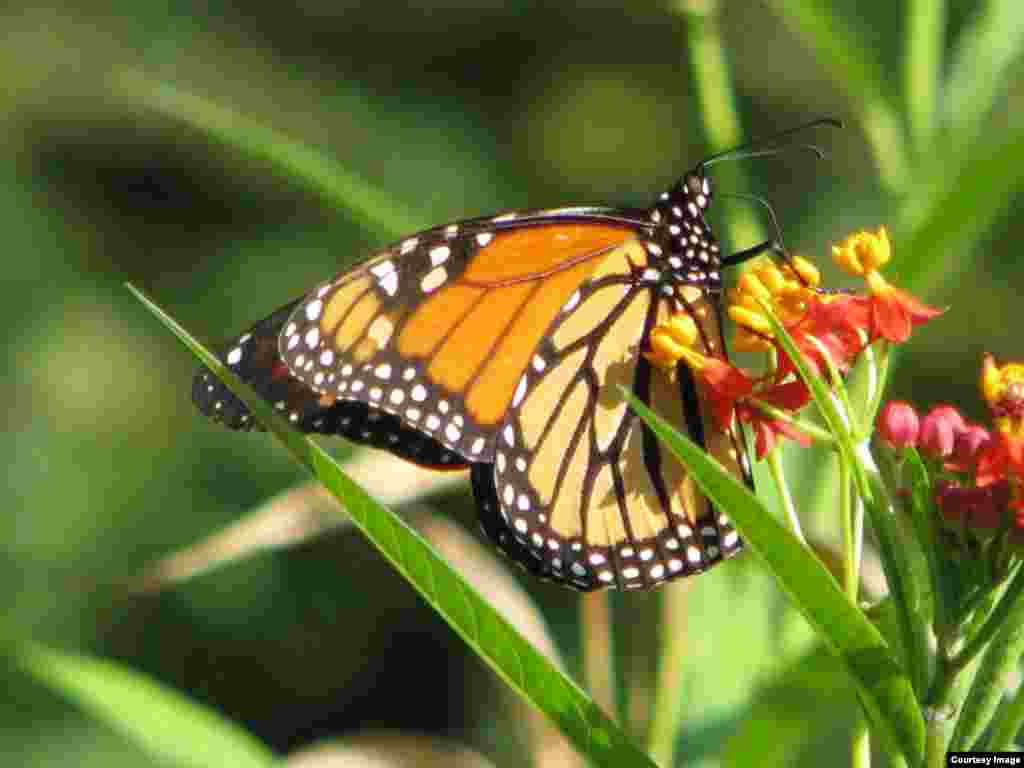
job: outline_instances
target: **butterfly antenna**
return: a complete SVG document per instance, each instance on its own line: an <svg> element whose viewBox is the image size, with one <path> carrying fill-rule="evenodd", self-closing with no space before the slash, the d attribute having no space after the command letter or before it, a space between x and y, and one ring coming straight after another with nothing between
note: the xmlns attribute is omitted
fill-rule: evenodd
<svg viewBox="0 0 1024 768"><path fill-rule="evenodd" d="M781 229L773 206L764 198L753 194L733 193L721 193L720 197L746 200L755 202L764 207L768 214L775 233L775 237L770 250L783 258L801 284L806 288L812 288L796 268L791 255L784 243Z"/></svg>
<svg viewBox="0 0 1024 768"><path fill-rule="evenodd" d="M700 168L705 168L719 161L729 159L742 159L754 157L772 156L792 148L788 146L776 147L769 146L788 136L816 127L826 125L832 127L841 128L845 125L836 118L827 117L816 119L782 131L768 137L749 142L711 156L700 163ZM820 159L824 157L822 150L814 145L802 144L797 148L812 150Z"/></svg>
<svg viewBox="0 0 1024 768"><path fill-rule="evenodd" d="M780 252L784 254L789 254L784 245L781 229L774 209L770 203L764 198L753 194L735 193L720 193L718 197L746 200L755 202L764 207L770 218L775 234L775 242Z"/></svg>

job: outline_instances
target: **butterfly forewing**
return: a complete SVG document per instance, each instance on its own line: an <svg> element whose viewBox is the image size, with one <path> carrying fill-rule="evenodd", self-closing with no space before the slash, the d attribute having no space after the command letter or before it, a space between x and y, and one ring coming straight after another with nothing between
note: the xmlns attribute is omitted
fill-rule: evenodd
<svg viewBox="0 0 1024 768"><path fill-rule="evenodd" d="M343 399L358 401L385 412L473 462L487 462L493 459L494 440L521 376L561 308L600 263L603 255L634 235L635 225L611 218L581 218L574 208L560 217L553 212L479 220L433 229L399 242L355 270L317 287L293 312L280 337L280 353L295 377L314 391Z"/></svg>
<svg viewBox="0 0 1024 768"><path fill-rule="evenodd" d="M401 457L427 467L456 469L466 466L456 454L420 432L407 428L394 416L371 409L361 402L345 401L315 392L292 375L278 354L278 335L302 298L286 305L261 321L221 350L218 356L223 363L287 418L298 429L304 432L341 436L355 442L389 450ZM244 403L205 367L196 374L193 383L193 401L202 413L232 429L261 429Z"/></svg>

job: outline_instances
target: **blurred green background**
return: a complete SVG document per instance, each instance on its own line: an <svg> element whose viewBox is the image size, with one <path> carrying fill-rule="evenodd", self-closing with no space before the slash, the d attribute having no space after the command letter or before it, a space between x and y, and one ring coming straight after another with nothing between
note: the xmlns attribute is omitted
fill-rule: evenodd
<svg viewBox="0 0 1024 768"><path fill-rule="evenodd" d="M222 340L398 234L368 226L274 166L153 105L131 72L194 94L319 150L393 199L414 228L507 208L600 202L643 205L709 152L693 83L686 14L670 4L429 3L308 2L298 4L158 3L4 6L0 52L0 219L3 228L4 436L0 446L10 500L0 522L0 598L6 633L115 657L214 707L281 751L378 728L439 734L479 749L499 765L522 765L528 736L498 682L355 534L338 533L245 560L143 596L130 589L148 563L214 533L305 476L268 436L231 434L205 423L190 407L191 358L121 286L131 279L208 342ZM847 118L846 130L815 133L828 160L797 154L745 163L743 186L721 190L762 194L774 204L790 248L824 261L831 243L862 226L892 225L898 260L906 191L887 183L864 131L862 94L819 60L819 51L776 13L781 3L722 2L722 30L745 131L759 137L825 114ZM805 713L819 661L806 630L749 557L697 580L690 597L690 651L679 693L687 717L680 764L706 764L757 723L790 724L807 764L843 737L851 711L846 701ZM921 404L950 400L980 419L975 373L983 352L1020 360L1020 196L1004 197L994 218L948 186L940 219L950 231L983 220L982 232L963 248L927 253L932 271L911 288L951 311L914 338L896 373L892 392ZM150 765L144 753L10 668L0 714L0 753L4 765ZM892 75L883 92L899 103L905 4L849 0L837 8ZM655 596L615 598L619 672L650 688ZM999 148L999 137L1021 135L1024 91L1017 61L1000 71L993 105L971 146ZM524 579L573 671L578 665L578 596ZM432 495L428 510L476 532L469 495L462 488ZM961 35L989 3L951 2L942 47L954 61ZM734 215L764 217L748 204L722 202L715 214L721 228ZM918 167L954 166L958 156L939 142ZM806 509L827 535L829 508Z"/></svg>

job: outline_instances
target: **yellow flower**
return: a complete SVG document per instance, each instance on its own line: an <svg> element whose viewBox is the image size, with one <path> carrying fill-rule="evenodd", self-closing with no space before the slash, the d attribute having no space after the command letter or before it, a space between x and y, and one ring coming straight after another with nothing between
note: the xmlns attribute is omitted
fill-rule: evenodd
<svg viewBox="0 0 1024 768"><path fill-rule="evenodd" d="M986 355L983 363L980 382L982 395L993 413L995 426L1000 432L1020 438L1024 438L1024 364L1016 363L1009 363L1001 367L997 366L992 355Z"/></svg>
<svg viewBox="0 0 1024 768"><path fill-rule="evenodd" d="M771 349L773 337L771 326L762 308L762 302L770 304L778 317L785 323L797 321L807 309L807 301L820 283L820 274L813 264L797 255L780 264L764 258L745 272L729 295L728 316L738 325L738 332L734 341L735 348L740 351L765 351Z"/></svg>
<svg viewBox="0 0 1024 768"><path fill-rule="evenodd" d="M693 367L698 368L702 365L704 356L692 348L700 336L695 321L685 311L672 315L667 323L657 325L649 332L650 351L645 352L646 357L657 367L672 374L680 360L685 360Z"/></svg>
<svg viewBox="0 0 1024 768"><path fill-rule="evenodd" d="M867 277L884 265L891 259L891 245L885 226L879 228L877 235L867 231L857 232L850 236L839 246L833 246L833 257L840 267L852 275Z"/></svg>

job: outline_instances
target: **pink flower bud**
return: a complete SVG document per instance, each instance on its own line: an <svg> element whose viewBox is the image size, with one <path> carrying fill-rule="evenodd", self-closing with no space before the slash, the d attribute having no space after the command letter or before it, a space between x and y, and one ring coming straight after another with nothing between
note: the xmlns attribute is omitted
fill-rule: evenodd
<svg viewBox="0 0 1024 768"><path fill-rule="evenodd" d="M966 426L955 436L952 457L952 461L947 464L947 469L959 471L968 471L974 468L978 455L991 441L991 436L988 431L979 425L971 424Z"/></svg>
<svg viewBox="0 0 1024 768"><path fill-rule="evenodd" d="M876 420L876 425L879 435L886 443L895 448L915 447L917 442L919 431L919 416L911 405L902 401L887 401L881 410Z"/></svg>
<svg viewBox="0 0 1024 768"><path fill-rule="evenodd" d="M935 407L926 415L921 424L920 433L920 447L923 452L932 457L943 458L951 455L954 449L956 436L965 429L965 420L953 406L944 405Z"/></svg>

